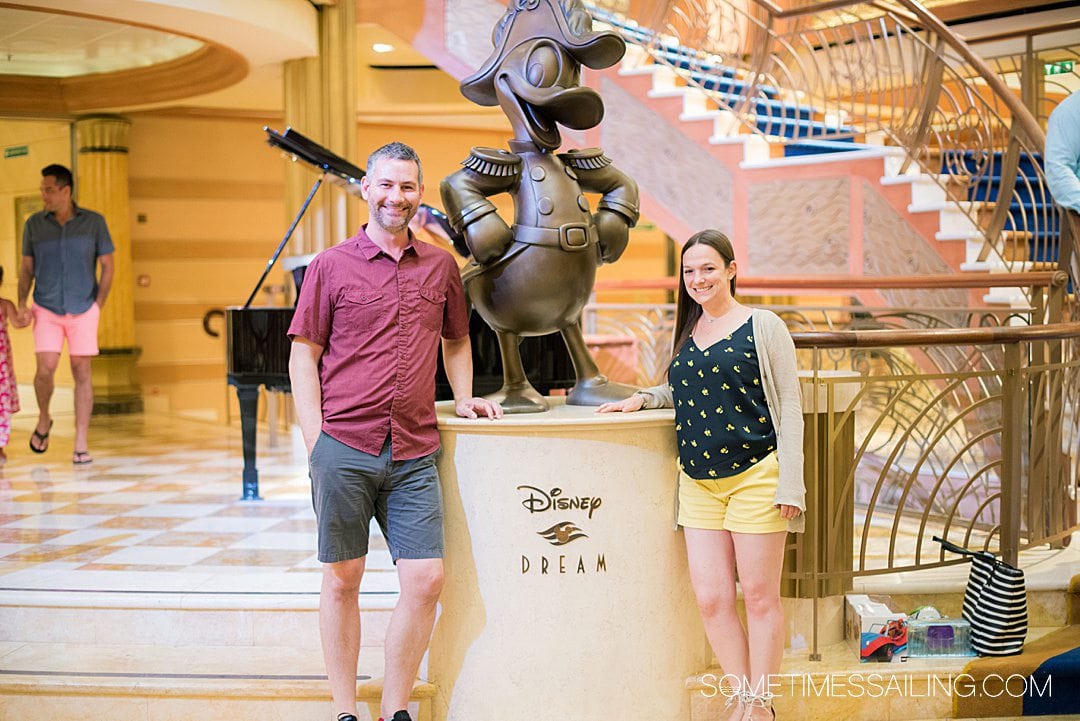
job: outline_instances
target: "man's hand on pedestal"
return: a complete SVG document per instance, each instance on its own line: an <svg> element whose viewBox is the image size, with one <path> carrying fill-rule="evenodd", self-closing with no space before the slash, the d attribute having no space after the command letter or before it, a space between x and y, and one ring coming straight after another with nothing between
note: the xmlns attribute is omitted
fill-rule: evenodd
<svg viewBox="0 0 1080 721"><path fill-rule="evenodd" d="M455 408L456 415L466 418L474 419L479 417L479 415L484 415L493 420L498 418L502 418L504 414L502 407L498 402L492 401L482 398L474 397L456 401Z"/></svg>

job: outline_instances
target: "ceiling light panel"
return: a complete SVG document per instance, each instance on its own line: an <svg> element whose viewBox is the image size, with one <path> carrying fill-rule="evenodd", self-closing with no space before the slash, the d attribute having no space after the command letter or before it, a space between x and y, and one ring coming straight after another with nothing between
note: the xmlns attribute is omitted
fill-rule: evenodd
<svg viewBox="0 0 1080 721"><path fill-rule="evenodd" d="M0 74L10 74L49 77L68 77L148 66L170 61L198 50L204 44L196 40L164 32L93 19L49 13L0 8Z"/></svg>

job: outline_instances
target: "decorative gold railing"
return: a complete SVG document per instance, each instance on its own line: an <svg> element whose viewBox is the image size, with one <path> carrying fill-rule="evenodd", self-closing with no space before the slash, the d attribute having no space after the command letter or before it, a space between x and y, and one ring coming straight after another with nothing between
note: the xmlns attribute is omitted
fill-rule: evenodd
<svg viewBox="0 0 1080 721"><path fill-rule="evenodd" d="M798 348L812 353L803 394L809 397L806 452L808 500L807 532L792 544L785 579L789 594L813 598L845 592L854 577L934 567L958 562L944 557L932 536L943 536L968 547L991 549L1015 564L1020 550L1047 544L1054 548L1067 544L1077 529L1077 485L1080 463L1080 323L1039 326L919 331L851 331L794 335ZM833 371L837 353L851 357L850 370ZM941 368L941 354L958 361Z"/></svg>
<svg viewBox="0 0 1080 721"><path fill-rule="evenodd" d="M959 210L967 220L949 232L969 238L969 259L999 270L1020 271L1055 267L1061 218L1049 195L1040 161L1046 137L1038 118L1025 107L1019 87L1015 89L997 72L1018 61L988 63L919 3L909 0L888 2L810 1L786 10L770 0L668 0L661 2L598 0L599 18L608 20L639 48L641 62L666 64L688 85L701 89L729 122L716 124L732 133L758 133L778 142L862 140L902 147L906 153L895 173L924 175L942 188L941 204Z"/></svg>
<svg viewBox="0 0 1080 721"><path fill-rule="evenodd" d="M1034 303L1023 309L961 308L872 308L858 305L774 307L793 331L803 381L809 514L807 532L793 541L785 574L786 593L809 598L845 592L854 577L927 568L959 562L944 558L931 536L941 535L969 547L989 548L1014 561L1019 550L1042 545L1061 546L1080 528L1077 517L1080 476L1080 323L1058 323L1067 287L1062 271L1011 275L966 274L941 278L740 279L740 296L751 302L754 294L779 295L791 292L844 295L865 288L989 287L1024 282ZM595 304L586 311L586 331L634 337L640 360L638 383L645 385L662 381L670 351L674 307L670 305ZM599 283L598 291L674 288L674 279Z"/></svg>

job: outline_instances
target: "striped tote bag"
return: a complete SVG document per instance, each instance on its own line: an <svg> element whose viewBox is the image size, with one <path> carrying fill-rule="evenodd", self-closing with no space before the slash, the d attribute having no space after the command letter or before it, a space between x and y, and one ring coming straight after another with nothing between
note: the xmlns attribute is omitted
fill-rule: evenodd
<svg viewBox="0 0 1080 721"><path fill-rule="evenodd" d="M1023 571L1000 560L987 551L971 551L934 536L946 550L971 557L972 563L964 596L962 616L970 625L973 649L981 656L1007 656L1021 653L1026 638L1028 623L1025 580Z"/></svg>

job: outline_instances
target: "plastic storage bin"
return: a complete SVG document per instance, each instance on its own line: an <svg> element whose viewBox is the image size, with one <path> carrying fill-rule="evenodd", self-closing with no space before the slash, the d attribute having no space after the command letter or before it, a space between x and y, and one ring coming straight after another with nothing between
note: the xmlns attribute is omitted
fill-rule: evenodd
<svg viewBox="0 0 1080 721"><path fill-rule="evenodd" d="M908 619L907 653L910 658L921 657L967 657L976 656L971 643L971 631L969 623L961 619L942 619L928 620Z"/></svg>

